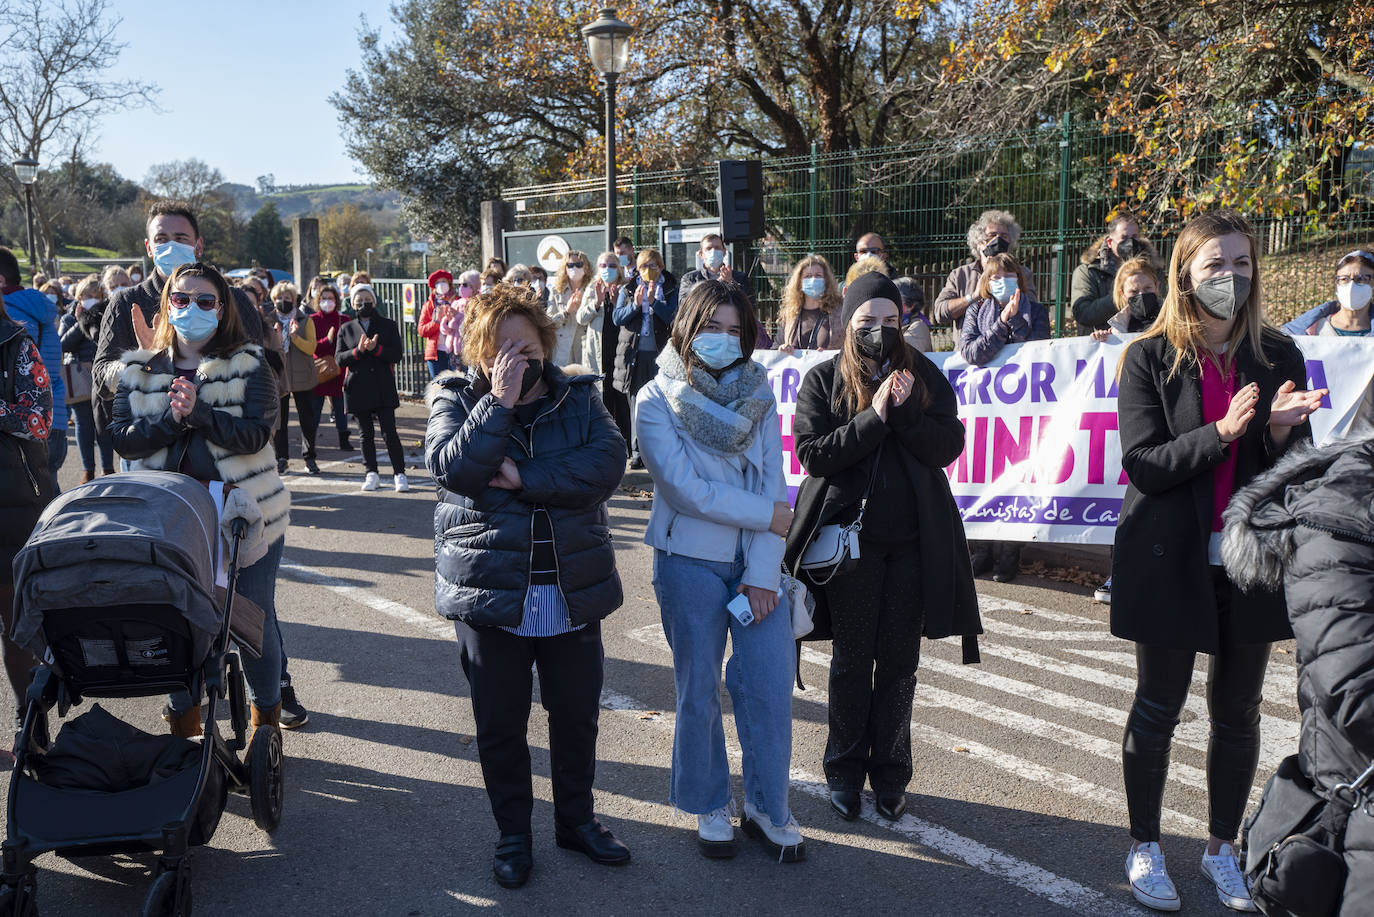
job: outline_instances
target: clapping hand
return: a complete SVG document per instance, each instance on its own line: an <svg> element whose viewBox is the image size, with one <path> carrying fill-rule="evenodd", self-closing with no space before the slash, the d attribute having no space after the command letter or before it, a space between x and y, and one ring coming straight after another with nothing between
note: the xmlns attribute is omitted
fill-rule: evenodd
<svg viewBox="0 0 1374 917"><path fill-rule="evenodd" d="M376 350L378 345L377 340L377 335L375 334L369 337L365 335L360 342L359 346L363 351L368 352Z"/></svg>
<svg viewBox="0 0 1374 917"><path fill-rule="evenodd" d="M192 411L197 401L197 390L195 385L185 378L177 377L172 382L169 394L169 402L173 420L179 422L188 417Z"/></svg>
<svg viewBox="0 0 1374 917"><path fill-rule="evenodd" d="M721 264L717 271L717 280L728 283L733 282L733 271L727 260Z"/></svg>
<svg viewBox="0 0 1374 917"><path fill-rule="evenodd" d="M1255 414L1259 396L1259 387L1257 383L1251 383L1235 393L1232 398L1226 414L1216 425L1219 436L1223 443L1230 443L1244 434Z"/></svg>
<svg viewBox="0 0 1374 917"><path fill-rule="evenodd" d="M1271 428L1291 428L1304 422L1320 405L1328 390L1298 391L1294 382L1288 380L1280 387L1271 403L1269 424Z"/></svg>
<svg viewBox="0 0 1374 917"><path fill-rule="evenodd" d="M160 321L160 313L154 320L154 324L150 326L138 304L131 304L131 317L133 328L139 347L145 350L149 350L153 348L157 325Z"/></svg>
<svg viewBox="0 0 1374 917"><path fill-rule="evenodd" d="M1021 292L1018 288L1009 299L1007 303L1001 312L1000 316L1001 322L1008 323L1019 313L1021 302Z"/></svg>

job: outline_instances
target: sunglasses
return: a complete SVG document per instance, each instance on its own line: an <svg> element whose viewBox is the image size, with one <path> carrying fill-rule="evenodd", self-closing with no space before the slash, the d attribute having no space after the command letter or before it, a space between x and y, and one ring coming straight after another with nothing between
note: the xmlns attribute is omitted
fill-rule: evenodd
<svg viewBox="0 0 1374 917"><path fill-rule="evenodd" d="M584 262L578 261L570 261L566 262L566 268L582 268L585 266Z"/></svg>
<svg viewBox="0 0 1374 917"><path fill-rule="evenodd" d="M196 296L183 292L170 292L169 297L169 302L181 310L190 306L194 302L201 310L212 311L218 306L219 301L216 295L207 293Z"/></svg>

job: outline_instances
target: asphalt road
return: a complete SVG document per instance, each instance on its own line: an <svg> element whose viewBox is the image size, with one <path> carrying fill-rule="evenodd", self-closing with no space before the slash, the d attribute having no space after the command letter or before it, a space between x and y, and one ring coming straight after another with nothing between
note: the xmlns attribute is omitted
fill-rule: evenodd
<svg viewBox="0 0 1374 917"><path fill-rule="evenodd" d="M866 795L864 818L847 824L829 809L822 774L829 644L808 644L802 668L809 690L794 694L793 809L809 842L806 862L781 866L745 837L736 860L708 861L697 853L694 821L666 805L674 706L671 667L650 582L651 554L639 538L648 515L647 476L631 475L612 504L613 530L628 601L604 623L606 667L597 780L597 811L634 852L631 866L612 870L554 846L546 724L537 706L529 727L535 774L535 872L526 888L509 892L496 885L488 869L496 832L481 783L471 713L451 626L432 612L432 485L419 460L423 407L402 410L402 436L411 459L411 493L362 493L360 456L323 448L324 476L288 475L295 506L277 598L293 679L312 716L307 727L284 736L289 768L285 820L270 838L253 826L246 799L233 797L212 845L194 852L196 914L431 916L482 911L518 914L1094 914L1143 914L1126 889L1122 867L1128 840L1120 766L1121 734L1134 686L1132 646L1109 636L1106 610L1082 588L1029 577L1009 586L980 580L985 627L982 665L961 666L957 641L925 642L913 726L916 773L907 814L896 824L876 816ZM1224 911L1198 867L1206 831L1204 680L1202 664L1174 748L1162 842L1189 915ZM148 858L101 858L70 862L49 855L39 860L39 904L44 915L138 915L150 878ZM1265 738L1259 783L1296 744L1295 667L1290 643L1274 653L1263 712ZM108 704L136 726L160 731L160 699ZM72 483L80 472L74 445L62 477ZM727 728L738 786L738 747L729 721Z"/></svg>

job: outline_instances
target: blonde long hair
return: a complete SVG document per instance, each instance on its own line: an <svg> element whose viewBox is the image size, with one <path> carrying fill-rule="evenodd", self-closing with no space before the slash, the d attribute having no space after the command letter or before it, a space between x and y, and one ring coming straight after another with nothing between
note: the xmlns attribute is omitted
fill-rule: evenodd
<svg viewBox="0 0 1374 917"><path fill-rule="evenodd" d="M842 300L833 271L825 258L817 254L810 254L801 259L792 271L784 288L778 319L779 328L786 328L791 323L796 321L802 310L805 299L801 289L802 276L806 269L818 265L823 269L826 288L821 297L822 311L827 314L833 314L840 308Z"/></svg>
<svg viewBox="0 0 1374 917"><path fill-rule="evenodd" d="M1245 218L1231 211L1216 211L1199 216L1184 227L1173 249L1168 268L1168 289L1157 320L1128 345L1117 368L1118 379L1129 348L1146 339L1162 337L1173 347L1174 353L1167 377L1172 380L1183 368L1200 366L1200 351L1207 348L1205 314L1195 297L1189 266L1201 247L1214 238L1237 233L1247 238L1253 270L1248 300L1239 304L1223 360L1228 366L1238 351L1247 345L1256 361L1267 368L1271 365L1263 353L1263 338L1267 327L1263 318L1263 298L1257 237L1252 227Z"/></svg>

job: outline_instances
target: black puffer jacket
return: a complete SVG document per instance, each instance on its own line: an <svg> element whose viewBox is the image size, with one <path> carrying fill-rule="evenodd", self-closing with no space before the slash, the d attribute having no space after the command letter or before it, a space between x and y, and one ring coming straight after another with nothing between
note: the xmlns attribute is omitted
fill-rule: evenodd
<svg viewBox="0 0 1374 917"><path fill-rule="evenodd" d="M1339 784L1354 781L1374 760L1374 438L1358 442L1340 442L1322 449L1299 447L1234 497L1227 512L1222 555L1233 580L1271 586L1283 585L1298 650L1298 701L1301 711L1300 768L1324 796ZM1345 834L1344 858L1347 872L1340 915L1367 915L1374 912L1374 820L1356 812Z"/></svg>
<svg viewBox="0 0 1374 917"><path fill-rule="evenodd" d="M519 626L529 584L533 511L543 505L552 522L560 585L575 626L603 619L623 603L623 593L615 561L606 503L623 478L626 446L601 400L599 378L594 375L567 376L547 363L544 378L550 387L549 404L534 422L529 438L514 412L493 398L487 380L449 372L429 388L430 415L425 442L426 463L439 488L439 503L435 511L436 609L446 617L477 626ZM488 486L506 457L516 462L523 486L518 492Z"/></svg>
<svg viewBox="0 0 1374 917"><path fill-rule="evenodd" d="M1289 616L1298 645L1299 705L1302 711L1301 755L1304 772L1323 790L1358 776L1374 759L1374 438L1357 443L1340 442L1322 449L1299 447L1233 498L1226 515L1223 556L1233 580L1285 588Z"/></svg>

